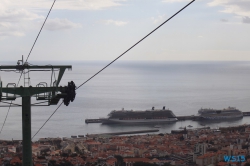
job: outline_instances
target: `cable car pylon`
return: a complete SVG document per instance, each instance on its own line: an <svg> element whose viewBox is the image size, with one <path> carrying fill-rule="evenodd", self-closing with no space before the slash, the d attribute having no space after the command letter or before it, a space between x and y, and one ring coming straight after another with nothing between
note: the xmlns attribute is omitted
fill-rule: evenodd
<svg viewBox="0 0 250 166"><path fill-rule="evenodd" d="M47 106L53 105L57 105L60 99L63 99L64 103L67 107L71 101L72 103L75 98L76 93L75 92L76 87L73 81L69 82L67 86L62 87L61 85L59 88L59 84L66 69L72 69L72 66L68 65L61 65L55 66L49 65L41 66L37 65L33 66L29 65L29 63L25 62L24 65L22 60L19 60L17 65L9 66L0 66L0 70L14 70L22 72L25 72L25 70L32 71L38 71L49 70L54 71L55 69L60 71L58 75L57 80L55 80L51 86L47 87L47 83L43 82L39 83L36 87L29 86L27 87L23 86L17 87L15 83L8 83L6 87L3 87L2 80L0 80L0 101L9 100L14 101L16 98L16 96L20 96L22 99L22 141L23 150L22 165L25 166L33 166L32 155L31 132L31 101L31 97L36 97L36 100L41 100L45 101L33 104L32 106L45 106L38 103L47 103ZM22 62L20 65L20 61Z"/></svg>

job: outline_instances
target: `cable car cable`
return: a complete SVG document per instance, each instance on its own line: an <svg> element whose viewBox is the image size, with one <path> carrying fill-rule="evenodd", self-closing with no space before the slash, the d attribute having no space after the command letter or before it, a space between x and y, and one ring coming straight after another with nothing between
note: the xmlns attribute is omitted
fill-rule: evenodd
<svg viewBox="0 0 250 166"><path fill-rule="evenodd" d="M91 77L79 86L76 89L76 90L80 88L83 85L93 78L114 62L121 57L126 53L129 51L138 44L154 32L158 29L163 25L174 17L187 7L195 1L196 0L193 0L173 15L161 24L148 34L145 36L131 47L128 49L115 59L103 68ZM32 138L32 140L45 125L55 113L60 107L61 106L63 102L62 102L52 114L45 122L42 126L36 133Z"/></svg>
<svg viewBox="0 0 250 166"><path fill-rule="evenodd" d="M195 1L196 0L193 0L173 15L168 19L161 24L148 34L145 36L140 40L128 49L115 59L99 71L83 83L75 89L77 89L81 87L83 85L93 78L101 72L106 68L112 64L114 62L125 54L138 44L153 33L154 32L166 23L178 14L187 7Z"/></svg>

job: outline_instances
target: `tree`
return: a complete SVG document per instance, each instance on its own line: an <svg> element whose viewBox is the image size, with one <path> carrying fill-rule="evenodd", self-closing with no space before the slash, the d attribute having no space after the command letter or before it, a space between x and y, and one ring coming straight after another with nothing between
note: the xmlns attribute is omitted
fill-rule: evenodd
<svg viewBox="0 0 250 166"><path fill-rule="evenodd" d="M250 155L248 155L246 156L245 157L246 160L250 158Z"/></svg>
<svg viewBox="0 0 250 166"><path fill-rule="evenodd" d="M61 156L64 157L69 157L68 153L62 153Z"/></svg>
<svg viewBox="0 0 250 166"><path fill-rule="evenodd" d="M65 162L60 164L62 166L74 166L72 163L66 160L62 160Z"/></svg>
<svg viewBox="0 0 250 166"><path fill-rule="evenodd" d="M242 145L242 149L248 149L248 145Z"/></svg>
<svg viewBox="0 0 250 166"><path fill-rule="evenodd" d="M87 166L96 166L98 164L96 163L91 163L87 162L86 165Z"/></svg>
<svg viewBox="0 0 250 166"><path fill-rule="evenodd" d="M50 160L49 163L50 165L55 166L56 165L56 161L54 160Z"/></svg>
<svg viewBox="0 0 250 166"><path fill-rule="evenodd" d="M124 162L123 159L123 157L119 155L117 155L113 156L117 159L117 166L122 166Z"/></svg>
<svg viewBox="0 0 250 166"><path fill-rule="evenodd" d="M37 156L38 159L45 159L45 156Z"/></svg>
<svg viewBox="0 0 250 166"><path fill-rule="evenodd" d="M214 142L211 140L209 143L213 145L214 145Z"/></svg>
<svg viewBox="0 0 250 166"><path fill-rule="evenodd" d="M78 154L74 153L69 156L71 157L77 157L77 155Z"/></svg>
<svg viewBox="0 0 250 166"><path fill-rule="evenodd" d="M135 166L159 166L156 164L154 164L142 162L136 162L132 165Z"/></svg>

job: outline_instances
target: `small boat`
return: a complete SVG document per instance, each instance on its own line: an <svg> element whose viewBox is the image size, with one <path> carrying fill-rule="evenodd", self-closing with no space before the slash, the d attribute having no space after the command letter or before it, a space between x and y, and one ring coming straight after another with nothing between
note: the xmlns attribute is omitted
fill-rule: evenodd
<svg viewBox="0 0 250 166"><path fill-rule="evenodd" d="M206 125L201 123L200 125L202 126L206 126Z"/></svg>
<svg viewBox="0 0 250 166"><path fill-rule="evenodd" d="M155 125L154 128L160 128L160 126L159 125Z"/></svg>
<svg viewBox="0 0 250 166"><path fill-rule="evenodd" d="M184 129L184 127L179 127L179 129Z"/></svg>
<svg viewBox="0 0 250 166"><path fill-rule="evenodd" d="M188 127L194 127L192 125L188 125Z"/></svg>

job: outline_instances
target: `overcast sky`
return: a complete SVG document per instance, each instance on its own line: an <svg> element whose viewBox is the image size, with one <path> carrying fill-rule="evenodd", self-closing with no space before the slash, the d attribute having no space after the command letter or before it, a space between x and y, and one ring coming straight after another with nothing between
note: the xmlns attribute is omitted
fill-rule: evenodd
<svg viewBox="0 0 250 166"><path fill-rule="evenodd" d="M57 0L51 13L29 58L30 61L41 60L111 60L115 58L176 12L190 1L184 0L73 0ZM250 60L250 0L196 0L195 2L124 56L120 60L233 60ZM8 60L15 60L20 59L22 54L26 58L46 16L54 0L24 0L20 1L12 0L0 0L0 55L1 61Z"/></svg>

